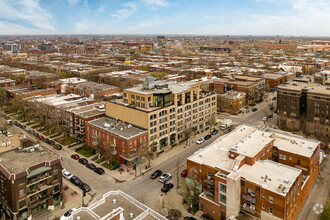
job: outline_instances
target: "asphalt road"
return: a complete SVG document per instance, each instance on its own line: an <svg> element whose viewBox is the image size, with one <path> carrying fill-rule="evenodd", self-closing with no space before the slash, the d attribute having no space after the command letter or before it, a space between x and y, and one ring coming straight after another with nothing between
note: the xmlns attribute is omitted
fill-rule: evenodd
<svg viewBox="0 0 330 220"><path fill-rule="evenodd" d="M150 179L150 175L156 170L158 169L165 173L172 173L172 178L171 180L175 187L177 184L177 171L176 164L178 159L180 160L179 173L186 168L186 159L198 150L205 147L222 135L222 131L198 146L195 142L198 138L203 136L200 134L193 138L194 141L191 141L191 146L186 147L186 149L175 155L169 158L163 162L153 167L151 171L133 180L130 180L126 182L118 182L107 173L103 175L99 175L84 166L70 156L74 153L74 149L65 147L59 151L55 150L50 146L44 143L43 144L58 153L63 159L63 166L66 170L79 177L83 181L90 185L91 189L90 194L96 194L96 199L101 198L103 194L111 190L117 190L119 189L126 193L143 202L150 207L156 209L157 207L157 200L162 193L161 191L162 183L158 182L158 178L154 180ZM250 124L263 124L262 120L265 115L263 109L269 108L268 101L257 105L258 111L246 113L241 116L236 116L231 119L239 124L245 123ZM63 182L71 187L81 194L81 190L68 181L64 179ZM16 131L21 130L13 125L12 130ZM35 139L37 138L27 134Z"/></svg>

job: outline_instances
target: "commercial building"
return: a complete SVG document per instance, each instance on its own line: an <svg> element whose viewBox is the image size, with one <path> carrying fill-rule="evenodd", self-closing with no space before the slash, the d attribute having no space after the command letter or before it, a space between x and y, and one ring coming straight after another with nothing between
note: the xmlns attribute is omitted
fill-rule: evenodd
<svg viewBox="0 0 330 220"><path fill-rule="evenodd" d="M53 209L57 206L61 205L63 197L62 178L62 158L38 144L24 137L21 141L19 135L15 135L4 141L0 141L2 147L0 153L0 178L1 188L0 193L1 219L32 219L34 215L40 212Z"/></svg>
<svg viewBox="0 0 330 220"><path fill-rule="evenodd" d="M319 171L319 142L311 140L285 132L278 130L268 129L260 130L254 127L246 125L241 125L230 133L219 138L207 147L196 152L192 156L187 159L187 167L188 171L187 182L196 181L201 186L202 192L199 196L199 209L205 213L210 215L216 219L224 220L243 212L259 219L295 219L308 195L312 186L315 181Z"/></svg>
<svg viewBox="0 0 330 220"><path fill-rule="evenodd" d="M103 155L110 157L113 156L120 160L120 163L125 166L130 167L138 164L138 154L139 150L146 150L148 145L148 130L113 118L107 117L103 117L85 123L85 127L86 137L86 144L87 144L95 149Z"/></svg>
<svg viewBox="0 0 330 220"><path fill-rule="evenodd" d="M285 76L280 74L275 74L267 73L269 74L264 74L263 77L265 78L265 82L268 87L272 90L276 89L277 87L278 86L286 82L285 80Z"/></svg>
<svg viewBox="0 0 330 220"><path fill-rule="evenodd" d="M208 122L210 118L215 116L217 110L216 95L202 91L200 82L189 81L180 83L174 82L154 82L154 77L148 77L143 85L139 85L135 87L123 90L123 98L119 100L106 101L106 115L138 126L148 130L148 142L154 146L153 151L163 151L165 147L176 144L183 140L183 132L187 129L191 129L196 132L204 130L209 127Z"/></svg>
<svg viewBox="0 0 330 220"><path fill-rule="evenodd" d="M8 44L4 44L3 47L3 51L10 52L15 54L19 53L20 49L21 49L21 45L17 44L16 44L6 43Z"/></svg>
<svg viewBox="0 0 330 220"><path fill-rule="evenodd" d="M161 215L142 203L133 198L125 193L119 190L115 191L110 191L104 194L101 200L97 201L89 206L87 207L82 207L73 212L71 216L66 219L71 220L80 219L84 220L107 219L112 219L116 220L123 219L131 219L162 220L166 220L167 218Z"/></svg>
<svg viewBox="0 0 330 220"><path fill-rule="evenodd" d="M218 95L219 103L219 107L220 111L228 112L231 113L235 114L240 112L242 108L246 106L246 97L245 93L241 92L234 91L230 91L224 94Z"/></svg>
<svg viewBox="0 0 330 220"><path fill-rule="evenodd" d="M4 87L15 86L16 81L14 80L3 77L0 77L0 87Z"/></svg>
<svg viewBox="0 0 330 220"><path fill-rule="evenodd" d="M329 137L330 132L330 86L313 83L308 83L292 81L278 87L277 96L277 105L279 120L279 127L297 130L301 130L307 133Z"/></svg>

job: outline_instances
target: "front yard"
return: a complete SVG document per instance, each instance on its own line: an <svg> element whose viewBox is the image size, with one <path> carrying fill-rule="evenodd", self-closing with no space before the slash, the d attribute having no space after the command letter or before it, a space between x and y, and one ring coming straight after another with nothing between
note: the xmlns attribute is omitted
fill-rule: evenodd
<svg viewBox="0 0 330 220"><path fill-rule="evenodd" d="M63 145L68 145L74 143L76 140L77 139L71 136L66 136L68 137L63 136L61 137L60 137L54 140L56 141Z"/></svg>

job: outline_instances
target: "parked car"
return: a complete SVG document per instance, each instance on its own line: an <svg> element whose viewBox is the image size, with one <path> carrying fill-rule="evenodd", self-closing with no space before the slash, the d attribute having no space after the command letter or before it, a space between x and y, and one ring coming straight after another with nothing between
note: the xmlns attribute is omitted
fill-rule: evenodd
<svg viewBox="0 0 330 220"><path fill-rule="evenodd" d="M11 132L7 132L7 137L11 137L12 136Z"/></svg>
<svg viewBox="0 0 330 220"><path fill-rule="evenodd" d="M266 117L271 118L274 116L271 114L270 114Z"/></svg>
<svg viewBox="0 0 330 220"><path fill-rule="evenodd" d="M263 117L263 121L267 121L267 117Z"/></svg>
<svg viewBox="0 0 330 220"><path fill-rule="evenodd" d="M40 138L39 137L39 135L36 131L35 136L36 137Z"/></svg>
<svg viewBox="0 0 330 220"><path fill-rule="evenodd" d="M277 113L277 109L276 110L275 108L274 113Z"/></svg>
<svg viewBox="0 0 330 220"><path fill-rule="evenodd" d="M187 169L183 170L181 173L181 177L182 177L186 178L187 176Z"/></svg>
<svg viewBox="0 0 330 220"><path fill-rule="evenodd" d="M51 140L50 139L50 144L53 145L55 145L55 141Z"/></svg>
<svg viewBox="0 0 330 220"><path fill-rule="evenodd" d="M76 211L76 208L73 208L68 211L62 216L61 216L60 220L65 220L69 219L69 218L74 211Z"/></svg>
<svg viewBox="0 0 330 220"><path fill-rule="evenodd" d="M167 183L169 184L165 184L161 189L161 191L167 193L169 190L170 192L170 188L171 189L175 186L171 183Z"/></svg>
<svg viewBox="0 0 330 220"><path fill-rule="evenodd" d="M77 186L79 186L82 182L77 176L73 176L70 178L70 182Z"/></svg>
<svg viewBox="0 0 330 220"><path fill-rule="evenodd" d="M81 158L77 161L80 161L78 162L84 165L88 164L88 160L84 158Z"/></svg>
<svg viewBox="0 0 330 220"><path fill-rule="evenodd" d="M274 97L273 96L272 100L276 100L278 98Z"/></svg>
<svg viewBox="0 0 330 220"><path fill-rule="evenodd" d="M188 216L184 217L184 220L198 220L196 218Z"/></svg>
<svg viewBox="0 0 330 220"><path fill-rule="evenodd" d="M170 173L165 173L167 174L164 174L160 177L159 182L163 182L162 183L170 179L172 176Z"/></svg>
<svg viewBox="0 0 330 220"><path fill-rule="evenodd" d="M86 167L89 169L93 170L97 167L93 164L91 163L87 163L89 164L86 164Z"/></svg>
<svg viewBox="0 0 330 220"><path fill-rule="evenodd" d="M197 144L201 144L205 141L204 138L199 138L196 142Z"/></svg>
<svg viewBox="0 0 330 220"><path fill-rule="evenodd" d="M212 130L211 135L215 135L219 133L220 132L216 129L213 129L213 132Z"/></svg>
<svg viewBox="0 0 330 220"><path fill-rule="evenodd" d="M63 147L59 144L55 145L55 147L57 150L61 150L62 148Z"/></svg>
<svg viewBox="0 0 330 220"><path fill-rule="evenodd" d="M70 158L76 159L74 160L78 160L80 158L78 154L74 154L70 156L72 157Z"/></svg>
<svg viewBox="0 0 330 220"><path fill-rule="evenodd" d="M156 170L155 172L151 174L150 178L152 179L156 179L157 177L162 175L162 171L160 170Z"/></svg>
<svg viewBox="0 0 330 220"><path fill-rule="evenodd" d="M209 140L211 137L211 135L207 135L204 137L205 140Z"/></svg>
<svg viewBox="0 0 330 220"><path fill-rule="evenodd" d="M95 168L93 171L100 175L104 174L105 170L104 172L104 169L100 168Z"/></svg>
<svg viewBox="0 0 330 220"><path fill-rule="evenodd" d="M68 180L70 180L73 175L69 172L67 171L63 171L65 172L62 172L64 178Z"/></svg>
<svg viewBox="0 0 330 220"><path fill-rule="evenodd" d="M255 112L258 110L258 109L254 107L253 109L252 107L252 111Z"/></svg>
<svg viewBox="0 0 330 220"><path fill-rule="evenodd" d="M82 182L79 186L79 188L87 192L91 191L91 190L90 186L86 183Z"/></svg>

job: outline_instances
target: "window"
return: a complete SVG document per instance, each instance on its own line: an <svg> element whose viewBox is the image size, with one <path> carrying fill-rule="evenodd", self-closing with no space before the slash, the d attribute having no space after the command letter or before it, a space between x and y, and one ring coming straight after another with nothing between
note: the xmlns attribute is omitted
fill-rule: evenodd
<svg viewBox="0 0 330 220"><path fill-rule="evenodd" d="M203 211L204 207L203 201L200 201L200 210Z"/></svg>
<svg viewBox="0 0 330 220"><path fill-rule="evenodd" d="M54 165L53 168L54 171L58 170L58 165Z"/></svg>
<svg viewBox="0 0 330 220"><path fill-rule="evenodd" d="M22 207L26 206L26 199L19 201L19 209L24 208Z"/></svg>
<svg viewBox="0 0 330 220"><path fill-rule="evenodd" d="M286 155L282 154L280 154L280 159L285 160L286 160Z"/></svg>
<svg viewBox="0 0 330 220"><path fill-rule="evenodd" d="M219 203L227 204L226 203L226 196L222 194L220 194L219 199Z"/></svg>
<svg viewBox="0 0 330 220"><path fill-rule="evenodd" d="M297 165L300 165L300 159L297 159Z"/></svg>
<svg viewBox="0 0 330 220"><path fill-rule="evenodd" d="M253 196L255 196L255 190L250 188L248 188L248 193L249 193Z"/></svg>
<svg viewBox="0 0 330 220"><path fill-rule="evenodd" d="M25 179L24 178L20 178L18 181L19 186L20 185L25 183Z"/></svg>
<svg viewBox="0 0 330 220"><path fill-rule="evenodd" d="M226 185L221 183L219 183L219 187L220 191L226 193Z"/></svg>
<svg viewBox="0 0 330 220"><path fill-rule="evenodd" d="M194 166L194 171L197 172L197 168L198 167Z"/></svg>
<svg viewBox="0 0 330 220"><path fill-rule="evenodd" d="M24 189L25 188L19 190L19 196L20 196L24 195L25 191L24 193Z"/></svg>
<svg viewBox="0 0 330 220"><path fill-rule="evenodd" d="M60 189L59 185L55 185L53 189L54 194L55 193L59 191Z"/></svg>
<svg viewBox="0 0 330 220"><path fill-rule="evenodd" d="M54 177L54 181L58 179L58 174L55 174Z"/></svg>
<svg viewBox="0 0 330 220"><path fill-rule="evenodd" d="M265 209L265 207L266 206L262 205L262 209Z"/></svg>
<svg viewBox="0 0 330 220"><path fill-rule="evenodd" d="M137 142L138 141L134 140L134 146L137 146Z"/></svg>
<svg viewBox="0 0 330 220"><path fill-rule="evenodd" d="M271 196L269 196L269 203L273 204L273 197Z"/></svg>
<svg viewBox="0 0 330 220"><path fill-rule="evenodd" d="M262 194L262 198L265 198L265 194Z"/></svg>
<svg viewBox="0 0 330 220"><path fill-rule="evenodd" d="M130 148L132 148L132 142L130 142Z"/></svg>
<svg viewBox="0 0 330 220"><path fill-rule="evenodd" d="M272 214L273 214L273 209L271 208L269 208L269 213Z"/></svg>

